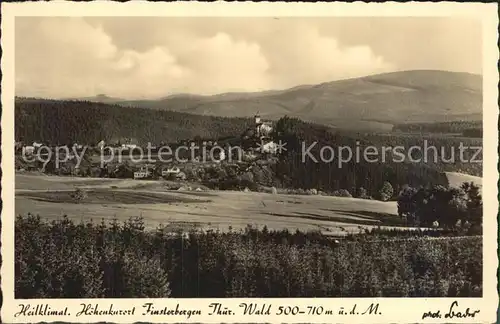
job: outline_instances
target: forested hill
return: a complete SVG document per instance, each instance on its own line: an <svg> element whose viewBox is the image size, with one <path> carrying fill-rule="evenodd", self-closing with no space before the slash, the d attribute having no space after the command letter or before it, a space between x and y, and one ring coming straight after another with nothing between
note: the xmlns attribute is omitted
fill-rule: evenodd
<svg viewBox="0 0 500 324"><path fill-rule="evenodd" d="M463 121L446 122L424 123L410 123L394 125L393 131L410 132L417 132L440 133L462 133L473 130L482 130L482 120L472 121L463 120Z"/></svg>
<svg viewBox="0 0 500 324"><path fill-rule="evenodd" d="M286 151L282 154L276 167L276 176L280 179L282 187L303 188L318 188L325 191L346 189L352 194L356 194L360 188L364 188L371 196L376 196L386 181L390 183L397 193L405 185L416 187L434 185L448 185L448 180L442 171L444 166L441 162L433 163L414 163L407 160L402 161L390 152L384 158L382 154L377 153L375 158L369 160L360 156L356 157L357 146L362 153L368 146L378 152L383 152L382 148L387 146L389 138L384 140L375 136L365 136L334 131L330 128L304 122L295 118L284 117L277 122L275 132L275 140L286 143ZM423 146L417 137L410 137L397 144L403 147ZM432 160L434 155L429 155ZM303 147L307 148L307 154Z"/></svg>
<svg viewBox="0 0 500 324"><path fill-rule="evenodd" d="M94 144L103 139L109 142L124 138L132 138L141 143L151 142L156 144L160 141L171 142L197 137L215 139L242 134L249 127L253 121L247 118L231 118L212 116L204 116L178 112L154 110L143 108L136 108L86 101L67 101L25 98L16 98L15 105L15 139L27 142L42 141L47 143L66 144L77 142L87 144Z"/></svg>

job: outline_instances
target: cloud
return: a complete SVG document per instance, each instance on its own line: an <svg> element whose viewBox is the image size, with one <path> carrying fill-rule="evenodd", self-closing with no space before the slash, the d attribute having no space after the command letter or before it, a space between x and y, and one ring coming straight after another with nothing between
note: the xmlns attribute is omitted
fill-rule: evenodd
<svg viewBox="0 0 500 324"><path fill-rule="evenodd" d="M293 39L282 38L272 44L268 53L276 80L275 83L290 86L301 84L313 84L345 78L363 76L370 74L394 70L395 66L385 61L382 57L375 55L368 45L359 45L343 48L336 38L321 36L317 28L302 26L292 35Z"/></svg>
<svg viewBox="0 0 500 324"><path fill-rule="evenodd" d="M42 19L30 18L16 20L16 92L44 96L56 93L60 96L70 96L76 94L86 95L93 94L98 82L102 81L103 73L108 67L108 62L114 59L118 52L117 47L113 45L111 38L99 28L88 25L82 18L61 18Z"/></svg>
<svg viewBox="0 0 500 324"><path fill-rule="evenodd" d="M229 91L254 91L260 89L265 89L269 88L267 72L269 67L266 58L264 57L258 44L242 41L237 41L227 34L221 32L212 37L197 39L191 42L189 47L179 54L184 58L185 64L189 66L192 72L191 78L185 80L183 85L188 91L190 87L195 87L193 90L200 93L217 93Z"/></svg>
<svg viewBox="0 0 500 324"><path fill-rule="evenodd" d="M393 70L395 66L373 52L369 45L343 46L334 36L321 34L317 27L299 23L269 24L267 30L275 37L266 37L264 25L252 30L246 23L239 33L234 20L225 25L205 24L206 30L198 33L201 23L197 22L195 28L178 20L171 24L156 20L148 25L148 20L134 20L135 29L127 31L122 19L118 25L126 29L110 28L110 20L48 17L42 18L19 18L16 24L16 91L18 95L50 97L78 97L91 96L101 93L122 98L159 97L181 92L204 94L238 91L257 91L290 87L302 84L317 83ZM153 28L151 38L147 32L148 28ZM134 46L134 39L140 40L139 45Z"/></svg>

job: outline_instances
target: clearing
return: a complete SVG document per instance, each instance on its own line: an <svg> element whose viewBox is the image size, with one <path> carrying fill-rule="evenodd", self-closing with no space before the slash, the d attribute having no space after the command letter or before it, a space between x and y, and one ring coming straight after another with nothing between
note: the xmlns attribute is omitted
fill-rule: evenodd
<svg viewBox="0 0 500 324"><path fill-rule="evenodd" d="M154 228L161 224L168 226L176 225L182 229L195 228L227 230L231 228L236 230L251 225L260 227L266 225L269 229L310 230L319 230L330 235L343 235L349 232L357 232L361 229L379 226L399 227L404 225L397 215L397 207L395 202L384 202L369 200L314 195L308 196L231 191L191 191L169 190L165 188L165 181L156 181L121 179L107 179L64 177L42 175L16 174L16 214L37 214L46 219L57 219L64 215L73 220L111 221L112 219L125 220L130 217L143 216L147 228ZM87 197L79 203L73 202L71 195L77 187L84 188L87 192Z"/></svg>
<svg viewBox="0 0 500 324"><path fill-rule="evenodd" d="M468 174L455 172L447 172L445 173L447 177L448 178L449 186L454 187L459 187L465 182L472 182L477 185L482 189L482 179L481 177L473 176Z"/></svg>

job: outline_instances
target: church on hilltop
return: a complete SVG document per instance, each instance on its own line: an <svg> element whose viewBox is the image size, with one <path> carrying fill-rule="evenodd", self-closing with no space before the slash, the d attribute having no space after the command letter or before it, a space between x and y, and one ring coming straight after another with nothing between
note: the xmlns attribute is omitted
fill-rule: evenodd
<svg viewBox="0 0 500 324"><path fill-rule="evenodd" d="M247 129L243 136L243 140L252 142L251 143L252 148L263 153L275 153L276 149L276 144L272 141L271 137L271 133L273 130L273 122L271 121L263 120L258 112L254 117L254 126Z"/></svg>
<svg viewBox="0 0 500 324"><path fill-rule="evenodd" d="M257 138L261 139L265 138L269 138L270 135L273 129L273 125L271 121L266 121L262 120L258 112L254 117L255 125L255 134Z"/></svg>

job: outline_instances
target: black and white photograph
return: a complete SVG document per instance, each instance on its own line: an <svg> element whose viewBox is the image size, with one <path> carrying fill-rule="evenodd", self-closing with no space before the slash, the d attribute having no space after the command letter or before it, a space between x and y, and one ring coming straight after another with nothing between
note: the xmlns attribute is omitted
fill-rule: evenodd
<svg viewBox="0 0 500 324"><path fill-rule="evenodd" d="M177 312L191 299L219 301L206 306L203 315L272 315L284 322L288 320L277 315L343 315L337 306L293 306L294 298L365 298L414 300L448 298L441 308L423 310L411 321L475 321L493 309L476 308L495 284L485 285L486 254L492 263L496 253L497 182L496 160L498 106L486 108L485 87L496 88L486 77L484 25L478 16L342 16L240 15L166 16L114 15L111 10L108 15L23 15L12 18L13 98L2 95L3 110L11 110L9 135L2 134L2 152L13 152L11 169L1 168L13 180L12 207L2 215L2 238L8 230L12 238L13 303L12 316L25 322L44 315L64 321L69 316L125 315L112 321L126 321L127 315L155 316L168 313L164 306L144 301L132 310L119 303L128 299L177 299ZM344 311L353 315L391 312L390 302L349 308ZM223 304L229 297L248 300L233 310ZM280 298L280 305L252 303L253 298ZM88 303L92 300L114 299L111 307ZM495 193L486 214L484 197L490 191ZM486 154L486 126L493 135ZM64 302L74 300L77 307L69 311ZM496 54L491 73L497 82ZM7 217L12 220L12 230L3 223ZM490 163L492 173L485 173L484 164Z"/></svg>

